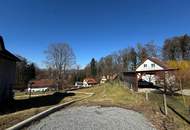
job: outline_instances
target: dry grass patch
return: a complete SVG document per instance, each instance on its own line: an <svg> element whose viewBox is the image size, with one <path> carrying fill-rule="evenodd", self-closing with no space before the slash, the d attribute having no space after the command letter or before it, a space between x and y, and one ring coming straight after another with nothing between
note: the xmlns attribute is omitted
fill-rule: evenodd
<svg viewBox="0 0 190 130"><path fill-rule="evenodd" d="M145 101L145 97L144 96L137 93L131 91L121 83L119 82L113 82L111 83L107 83L102 85L98 85L94 87L90 88L82 89L77 91L95 93L95 95L87 99L77 103L74 105L88 105L86 106L97 105L106 107L113 106L120 107L137 111L137 112L141 113L145 116L146 116L148 120L152 122L152 123L157 129L161 130L165 130L167 126L167 129L170 130L174 130L174 126L171 120L163 115L160 111L158 106L156 103L148 102L150 101Z"/></svg>
<svg viewBox="0 0 190 130"><path fill-rule="evenodd" d="M42 107L40 108L33 108L26 110L21 111L13 113L0 116L0 129L2 130L12 126L28 118L41 112L49 108L50 107Z"/></svg>
<svg viewBox="0 0 190 130"><path fill-rule="evenodd" d="M168 94L167 99L167 104L179 113L185 118L188 120L189 119L189 115L187 106L188 106L190 102L189 102L190 97L186 96L185 97L186 101L185 99L186 106L184 103L182 96L178 95L179 96L169 96ZM168 107L168 111L169 115L168 113L170 120L174 123L177 130L189 130L190 126L190 124L189 124L186 122L169 108ZM151 102L156 104L158 106L164 111L163 102L163 96L162 94L150 93L149 96Z"/></svg>

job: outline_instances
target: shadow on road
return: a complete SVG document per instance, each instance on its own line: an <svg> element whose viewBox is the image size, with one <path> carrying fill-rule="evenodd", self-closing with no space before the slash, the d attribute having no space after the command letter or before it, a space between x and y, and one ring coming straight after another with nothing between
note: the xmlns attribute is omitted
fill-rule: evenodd
<svg viewBox="0 0 190 130"><path fill-rule="evenodd" d="M4 105L6 104L0 106L0 115L1 115L14 112L23 110L32 108L36 108L46 106L56 105L57 104L66 97L70 96L74 96L76 94L72 93L61 93L57 92L51 95L41 96L37 97L33 97L29 99L15 100L11 103L9 104Z"/></svg>

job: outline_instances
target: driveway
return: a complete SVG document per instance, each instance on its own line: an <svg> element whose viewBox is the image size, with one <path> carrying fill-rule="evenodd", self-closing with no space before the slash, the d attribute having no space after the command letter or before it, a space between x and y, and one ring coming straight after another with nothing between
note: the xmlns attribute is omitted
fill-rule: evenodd
<svg viewBox="0 0 190 130"><path fill-rule="evenodd" d="M181 91L176 92L179 94L181 94L186 96L190 96L190 89L184 89Z"/></svg>
<svg viewBox="0 0 190 130"><path fill-rule="evenodd" d="M83 106L79 107L75 107L63 109L64 110L54 113L49 116L34 124L27 128L29 130L156 130L147 120L142 114L135 112L131 110L127 110L122 108L112 107L104 107L94 106L90 107Z"/></svg>

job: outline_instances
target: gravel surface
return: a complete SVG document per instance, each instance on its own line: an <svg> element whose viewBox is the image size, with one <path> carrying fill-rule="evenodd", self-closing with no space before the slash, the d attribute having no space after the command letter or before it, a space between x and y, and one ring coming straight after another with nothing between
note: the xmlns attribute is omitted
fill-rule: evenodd
<svg viewBox="0 0 190 130"><path fill-rule="evenodd" d="M156 130L145 118L142 114L133 111L115 107L100 107L96 106L90 107L82 106L80 107L75 107L64 109L49 116L34 124L27 128L29 130Z"/></svg>

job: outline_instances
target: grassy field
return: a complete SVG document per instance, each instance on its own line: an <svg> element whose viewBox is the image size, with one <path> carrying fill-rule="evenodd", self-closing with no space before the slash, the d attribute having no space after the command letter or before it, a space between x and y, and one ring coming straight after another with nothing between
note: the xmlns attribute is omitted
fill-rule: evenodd
<svg viewBox="0 0 190 130"><path fill-rule="evenodd" d="M121 86L123 85L119 83L106 83L108 84L100 85L95 87L84 89L79 90L79 91L86 92L92 92L96 94L85 101L93 104L93 102L98 104L99 103L107 104L114 105L119 105L128 104L128 106L132 106L141 104L141 103L145 101L143 101L142 96L139 95L134 93L127 88Z"/></svg>

